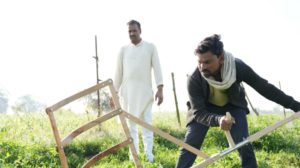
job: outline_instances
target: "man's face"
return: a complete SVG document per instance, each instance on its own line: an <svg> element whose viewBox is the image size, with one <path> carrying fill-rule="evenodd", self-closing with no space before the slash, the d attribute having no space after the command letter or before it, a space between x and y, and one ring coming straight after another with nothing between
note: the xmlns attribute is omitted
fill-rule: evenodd
<svg viewBox="0 0 300 168"><path fill-rule="evenodd" d="M139 25L133 24L132 25L128 25L128 31L130 39L133 44L137 44L139 43L141 39L140 36L141 32L138 26Z"/></svg>
<svg viewBox="0 0 300 168"><path fill-rule="evenodd" d="M222 54L219 58L211 52L209 51L203 54L197 54L196 57L197 55L198 64L198 68L202 75L206 77L207 78L211 76L215 77L215 78L220 74L220 70L222 63L223 65L224 59L224 54Z"/></svg>

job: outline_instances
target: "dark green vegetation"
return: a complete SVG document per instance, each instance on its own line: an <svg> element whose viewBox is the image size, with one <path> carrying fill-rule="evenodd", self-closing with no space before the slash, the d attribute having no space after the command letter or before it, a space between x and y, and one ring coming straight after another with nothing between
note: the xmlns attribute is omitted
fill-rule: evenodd
<svg viewBox="0 0 300 168"><path fill-rule="evenodd" d="M25 115L0 115L0 167L8 168L17 167L60 167L60 161L55 146L54 138L48 117L45 113L30 113ZM300 167L300 121L298 120L292 123L282 127L253 143L255 149L259 167L266 168L295 168ZM116 119L110 119L99 127L92 129L78 137L67 146L65 150L70 167L81 167L86 160L92 156L122 141L125 137L119 124ZM155 136L155 144L154 148L155 160L153 164L146 162L144 156L141 156L141 160L144 167L157 168L157 167L174 168L179 152L179 147L162 138L159 136ZM76 128L80 125L96 117L95 116L82 114L75 114L68 111L59 111L55 113L57 119L57 123L62 137L68 132ZM154 126L159 128L183 141L185 131L184 125L181 129L178 125L175 112L166 112L164 113L154 113ZM217 128L213 128L209 132L205 140L202 151L208 154L213 154L227 147L227 142L223 132ZM134 164L128 160L128 147L106 157L98 162L97 167L103 167L125 168L134 167ZM253 116L248 116L249 125L251 134L252 134L277 121L283 119L282 115L263 115L259 117ZM210 166L211 168L216 167L240 167L239 154L235 151ZM199 163L202 158L198 158L195 162ZM181 117L184 124L184 114Z"/></svg>

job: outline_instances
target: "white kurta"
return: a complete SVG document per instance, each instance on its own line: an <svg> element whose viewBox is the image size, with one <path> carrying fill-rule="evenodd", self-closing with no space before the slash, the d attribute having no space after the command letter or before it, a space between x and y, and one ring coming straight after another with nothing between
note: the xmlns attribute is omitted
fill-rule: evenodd
<svg viewBox="0 0 300 168"><path fill-rule="evenodd" d="M151 111L152 109L152 105L154 100L152 86L152 70L153 70L156 83L157 86L162 85L163 81L160 63L156 48L153 44L143 41L136 45L132 44L127 45L121 48L119 55L117 59L117 64L114 82L114 86L119 93L120 101L122 108L126 111L142 119L151 125L152 119ZM143 138L145 149L146 155L152 155L153 141L153 134L151 131L142 128ZM134 122L130 122L130 131L137 151L139 152L138 143L138 131Z"/></svg>
<svg viewBox="0 0 300 168"><path fill-rule="evenodd" d="M133 114L138 114L146 109L149 104L153 103L153 95L151 73L152 68L154 73L156 84L157 86L163 84L163 81L160 63L156 48L153 44L143 41L142 41L136 45L132 44L122 47L117 60L117 66L114 83L116 89L120 94L121 103L124 109Z"/></svg>

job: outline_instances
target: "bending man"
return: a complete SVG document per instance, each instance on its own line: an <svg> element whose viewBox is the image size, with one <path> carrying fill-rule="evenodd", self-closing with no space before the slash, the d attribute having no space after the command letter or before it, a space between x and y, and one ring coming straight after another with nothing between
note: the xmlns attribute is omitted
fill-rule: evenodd
<svg viewBox="0 0 300 168"><path fill-rule="evenodd" d="M249 136L246 115L249 111L247 105L244 88L239 83L245 82L259 93L266 98L287 108L291 109L297 113L300 109L300 103L296 101L290 96L287 95L254 72L248 65L238 58L234 58L231 53L224 51L222 42L219 35L213 35L204 39L196 48L195 53L198 59L198 68L189 76L187 84L189 99L188 105L189 109L187 116L187 131L185 137L185 142L193 146L198 149L200 149L209 128L218 126L223 130L229 130L235 143L239 143ZM241 160L242 168L253 168L257 167L256 158L251 143L238 149ZM197 156L182 148L180 154L176 168L186 168L191 167ZM226 121L225 116L226 112L230 112L231 116L235 117L235 124Z"/></svg>

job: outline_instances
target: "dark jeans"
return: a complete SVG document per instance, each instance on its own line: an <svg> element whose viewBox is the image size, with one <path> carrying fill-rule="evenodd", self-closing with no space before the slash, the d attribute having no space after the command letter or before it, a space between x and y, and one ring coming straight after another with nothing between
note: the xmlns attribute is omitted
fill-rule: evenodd
<svg viewBox="0 0 300 168"><path fill-rule="evenodd" d="M235 143L241 142L245 138L249 136L247 119L246 118L246 113L244 110L229 104L222 107L211 105L208 106L209 111L215 113L223 115L228 111L235 119L235 123L231 128L230 132ZM209 127L194 121L187 126L187 130L184 142L198 149L200 149L206 135L208 131ZM251 143L238 149L243 168L256 168L257 164L254 152ZM180 155L175 168L188 168L192 166L196 158L196 155L190 152L183 148L180 150Z"/></svg>

